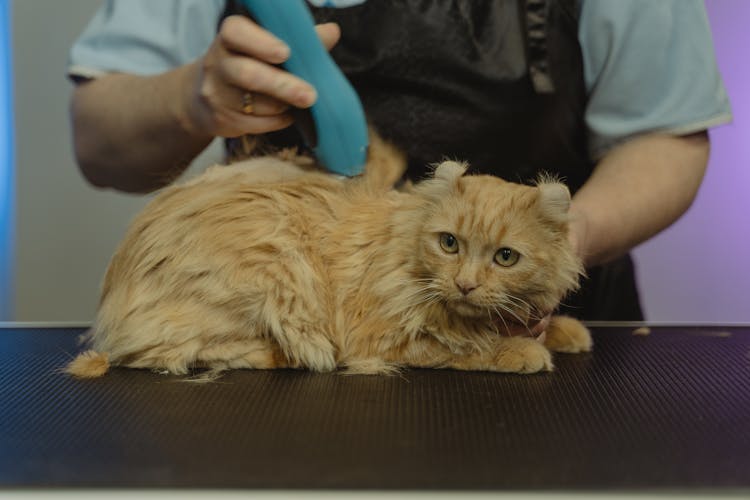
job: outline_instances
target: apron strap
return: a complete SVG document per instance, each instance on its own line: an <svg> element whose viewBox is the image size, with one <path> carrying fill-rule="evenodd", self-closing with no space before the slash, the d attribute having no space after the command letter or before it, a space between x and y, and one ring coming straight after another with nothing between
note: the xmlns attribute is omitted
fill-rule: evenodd
<svg viewBox="0 0 750 500"><path fill-rule="evenodd" d="M540 94L555 93L555 86L550 71L548 44L548 20L549 6L547 0L525 0L523 7L523 19L526 27L527 45L527 61L529 73L535 91Z"/></svg>

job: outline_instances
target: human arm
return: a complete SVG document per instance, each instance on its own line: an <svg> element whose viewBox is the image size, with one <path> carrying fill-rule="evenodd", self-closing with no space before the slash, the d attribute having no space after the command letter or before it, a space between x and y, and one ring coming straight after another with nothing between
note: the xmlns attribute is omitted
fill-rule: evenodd
<svg viewBox="0 0 750 500"><path fill-rule="evenodd" d="M74 90L71 107L75 154L82 173L93 185L133 192L149 191L169 184L216 136L227 137L263 133L284 128L293 122L287 111L289 106L308 107L315 101L315 91L308 83L272 65L283 62L289 55L281 42L246 18L233 15L225 20L211 46L200 59L159 74L146 76L124 73L110 73L80 84ZM339 29L333 24L318 26L318 33L328 49L338 41ZM253 115L242 113L242 94L252 90L255 97Z"/></svg>
<svg viewBox="0 0 750 500"><path fill-rule="evenodd" d="M590 178L574 196L571 205L571 242L587 267L604 263L626 253L635 246L660 232L678 219L690 206L696 195L706 169L709 153L709 140L706 131L683 136L655 133L643 135L616 146L599 161Z"/></svg>
<svg viewBox="0 0 750 500"><path fill-rule="evenodd" d="M600 160L589 179L572 198L570 209L569 241L587 268L603 264L624 254L640 243L655 235L673 223L688 210L697 193L706 169L709 153L709 140L706 131L682 136L654 133L637 137L616 146ZM551 312L539 321L534 321L524 327L515 327L511 334L537 336L544 343L542 334L550 323Z"/></svg>
<svg viewBox="0 0 750 500"><path fill-rule="evenodd" d="M670 225L690 206L705 172L709 149L707 129L731 121L731 109L718 71L705 5L699 0L628 1L608 0L583 0L579 30L588 100L585 119L588 130L590 154L598 163L590 179L573 199L574 231L587 265L596 265L620 255Z"/></svg>

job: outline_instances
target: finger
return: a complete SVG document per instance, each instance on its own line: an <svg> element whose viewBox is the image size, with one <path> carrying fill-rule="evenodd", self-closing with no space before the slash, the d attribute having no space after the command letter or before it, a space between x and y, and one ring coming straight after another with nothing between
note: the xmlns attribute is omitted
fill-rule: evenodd
<svg viewBox="0 0 750 500"><path fill-rule="evenodd" d="M528 337L532 336L530 329L525 325L512 320L499 317L494 322L495 326L500 329L504 335L510 336L514 336Z"/></svg>
<svg viewBox="0 0 750 500"><path fill-rule="evenodd" d="M261 94L265 94L283 102L302 108L307 108L315 102L317 94L314 88L303 80L285 71L257 60L240 56L229 56L222 65L222 71L227 82L237 87Z"/></svg>
<svg viewBox="0 0 750 500"><path fill-rule="evenodd" d="M230 51L252 57L274 64L279 64L288 59L290 53L289 48L284 42L245 16L234 15L226 18L221 25L217 37L225 48Z"/></svg>
<svg viewBox="0 0 750 500"><path fill-rule="evenodd" d="M519 322L514 319L500 317L495 322L495 326L503 329L508 336L515 336L537 338L545 331L549 324L551 316L547 315L542 318L524 323Z"/></svg>
<svg viewBox="0 0 750 500"><path fill-rule="evenodd" d="M236 137L248 134L253 135L262 134L279 130L289 127L293 123L294 119L289 113L285 113L269 116L263 116L247 115L240 112L233 112L229 118L232 122L232 126L233 132L224 136L227 137Z"/></svg>
<svg viewBox="0 0 750 500"><path fill-rule="evenodd" d="M531 324L530 332L532 336L538 337L544 333L549 325L551 320L551 315L547 314L538 321L532 325Z"/></svg>
<svg viewBox="0 0 750 500"><path fill-rule="evenodd" d="M318 25L315 28L320 39L326 49L330 51L336 44L340 40L341 34L340 28L338 24L332 22Z"/></svg>

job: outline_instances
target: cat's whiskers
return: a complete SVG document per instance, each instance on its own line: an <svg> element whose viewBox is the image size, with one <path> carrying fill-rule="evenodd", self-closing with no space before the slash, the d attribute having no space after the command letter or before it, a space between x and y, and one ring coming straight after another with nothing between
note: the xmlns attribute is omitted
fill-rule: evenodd
<svg viewBox="0 0 750 500"><path fill-rule="evenodd" d="M563 301L560 301L559 303L559 307L560 306L572 309L581 309L581 306L575 305L574 304Z"/></svg>
<svg viewBox="0 0 750 500"><path fill-rule="evenodd" d="M408 285L414 289L409 295L409 300L414 302L410 305L414 306L421 305L428 305L439 302L442 298L439 287L435 284L433 280L428 278L417 278L415 279L404 279L399 281L399 284Z"/></svg>
<svg viewBox="0 0 750 500"><path fill-rule="evenodd" d="M511 315L516 320L518 324L524 327L531 337L532 333L528 326L527 322L523 321L510 307L508 307L501 303L499 303L495 308L498 315L503 322L507 331L510 332L510 331L502 313L503 312L497 311L497 307L501 308L505 312Z"/></svg>
<svg viewBox="0 0 750 500"><path fill-rule="evenodd" d="M526 301L518 297L512 295L506 294L505 296L509 302L510 302L516 307L523 306L524 311L528 317L529 320L534 321L539 321L543 320L545 316L541 315L538 309L532 306Z"/></svg>
<svg viewBox="0 0 750 500"><path fill-rule="evenodd" d="M493 342L493 338L487 330L483 328L480 329L487 343L487 346L491 346ZM490 321L490 322L495 330L495 334L499 336L499 332L497 328L492 321ZM491 313L488 309L488 314L491 320L491 314Z"/></svg>
<svg viewBox="0 0 750 500"><path fill-rule="evenodd" d="M504 326L504 332L508 335L506 336L510 336L510 330L506 321L502 313L498 308L498 307L494 305L492 306L491 306L494 311L496 315L502 322Z"/></svg>
<svg viewBox="0 0 750 500"><path fill-rule="evenodd" d="M415 298L421 299L414 305L428 305L435 304L441 302L442 298L440 294L434 292L430 294L417 297Z"/></svg>
<svg viewBox="0 0 750 500"><path fill-rule="evenodd" d="M520 323L526 323L520 316L518 312L514 310L519 308L519 304L507 299L502 300L497 303L497 307L500 307L504 311L508 313L516 319Z"/></svg>
<svg viewBox="0 0 750 500"><path fill-rule="evenodd" d="M495 314L499 315L499 313L493 306L492 308L488 308L487 311L489 322L492 327L494 330L496 335L500 335L500 332L498 327L493 319L492 312L493 314L493 308L495 313Z"/></svg>
<svg viewBox="0 0 750 500"><path fill-rule="evenodd" d="M536 309L533 307L526 301L517 296L510 294L506 293L504 298L514 306L520 309L523 309L530 319L542 319L537 317L534 317L533 313Z"/></svg>

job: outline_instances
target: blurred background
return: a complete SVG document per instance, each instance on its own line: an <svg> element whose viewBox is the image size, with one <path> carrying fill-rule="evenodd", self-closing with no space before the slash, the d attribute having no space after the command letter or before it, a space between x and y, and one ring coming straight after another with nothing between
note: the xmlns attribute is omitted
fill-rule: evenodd
<svg viewBox="0 0 750 500"><path fill-rule="evenodd" d="M94 0L70 0L63 2L47 0L0 1L0 45L0 240L0 321L44 321L86 323L93 319L103 272L130 219L150 198L93 189L81 178L73 158L67 108L72 85L65 76L68 49L101 2ZM643 302L649 322L750 323L750 72L747 55L750 44L750 2L743 0L706 0L719 66L733 106L734 122L711 131L712 153L707 175L694 206L676 225L635 250ZM220 145L216 143L191 166L193 173L222 158Z"/></svg>

